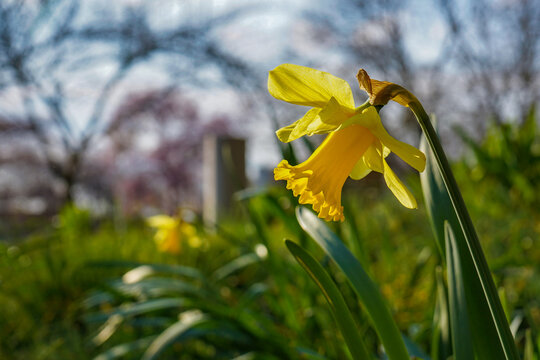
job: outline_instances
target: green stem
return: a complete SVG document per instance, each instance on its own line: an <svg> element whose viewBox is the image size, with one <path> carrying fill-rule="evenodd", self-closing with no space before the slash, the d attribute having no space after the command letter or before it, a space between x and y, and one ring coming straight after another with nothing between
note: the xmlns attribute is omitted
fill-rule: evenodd
<svg viewBox="0 0 540 360"><path fill-rule="evenodd" d="M494 319L501 344L504 350L506 359L519 359L513 337L511 333L493 280L484 254L473 224L452 172L450 166L438 137L425 110L419 102L411 102L409 106L415 115L423 131L436 159L439 169L450 198L458 219L477 273L481 283L491 314Z"/></svg>

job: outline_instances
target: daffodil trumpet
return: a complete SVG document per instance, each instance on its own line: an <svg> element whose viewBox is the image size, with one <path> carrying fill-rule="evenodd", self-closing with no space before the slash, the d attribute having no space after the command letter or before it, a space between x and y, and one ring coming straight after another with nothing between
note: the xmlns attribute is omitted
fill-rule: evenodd
<svg viewBox="0 0 540 360"><path fill-rule="evenodd" d="M348 177L358 180L375 171L383 174L386 184L401 204L408 208L417 208L417 203L413 195L391 169L385 158L392 152L418 171L423 171L425 166L425 155L414 147L398 140L389 135L383 125L376 108L391 99L408 106L407 101L415 101L414 96L398 85L372 80L362 69L358 74L359 86L368 92L370 99L360 107L355 107L351 89L347 82L328 73L297 65L284 64L269 72L268 88L271 95L278 99L294 104L312 107L304 116L292 124L278 130L276 134L281 142L289 142L306 135L321 134L329 134L323 142L306 161L295 166L290 165L286 160L282 160L274 170L274 180L285 180L288 188L298 197L301 204L311 204L319 217L329 221L343 221L344 217L341 202L342 187Z"/></svg>

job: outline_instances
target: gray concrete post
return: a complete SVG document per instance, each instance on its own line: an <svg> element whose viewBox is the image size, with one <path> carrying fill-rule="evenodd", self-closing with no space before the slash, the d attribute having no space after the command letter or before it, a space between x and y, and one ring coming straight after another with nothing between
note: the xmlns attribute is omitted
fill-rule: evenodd
<svg viewBox="0 0 540 360"><path fill-rule="evenodd" d="M236 138L211 135L206 135L203 141L203 218L206 224L210 226L217 223L222 215L231 209L233 193L246 187L247 182L245 172L245 140Z"/></svg>

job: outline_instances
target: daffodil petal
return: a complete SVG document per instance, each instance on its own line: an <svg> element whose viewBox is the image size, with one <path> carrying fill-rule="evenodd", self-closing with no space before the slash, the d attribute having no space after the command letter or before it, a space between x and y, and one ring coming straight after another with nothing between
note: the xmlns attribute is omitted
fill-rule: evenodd
<svg viewBox="0 0 540 360"><path fill-rule="evenodd" d="M309 136L316 134L325 134L336 130L350 117L354 115L354 110L345 107L339 104L333 96L323 109L317 108L312 108L301 118L292 124L282 128L275 132L279 140L286 143L294 140L306 135Z"/></svg>
<svg viewBox="0 0 540 360"><path fill-rule="evenodd" d="M325 72L302 66L290 64L283 64L269 72L268 85L268 89L271 95L280 100L299 105L323 108L329 100L333 97L342 105L350 108L354 108L354 99L349 84L344 80Z"/></svg>
<svg viewBox="0 0 540 360"><path fill-rule="evenodd" d="M376 132L376 136L378 136L382 143L394 153L398 156L404 161L421 173L425 169L426 159L424 153L414 147L410 145L400 141L390 136L382 126L380 126L379 131Z"/></svg>
<svg viewBox="0 0 540 360"><path fill-rule="evenodd" d="M292 141L309 133L310 133L310 128L316 121L320 122L318 113L322 110L318 108L311 108L304 116L293 123L276 131L276 134L279 140L286 143Z"/></svg>
<svg viewBox="0 0 540 360"><path fill-rule="evenodd" d="M426 160L424 153L412 146L396 139L389 135L389 134L384 127L374 107L369 107L364 110L362 114L370 115L368 116L355 116L355 122L369 129L381 142L385 146L397 155L408 164L420 172L424 171Z"/></svg>
<svg viewBox="0 0 540 360"><path fill-rule="evenodd" d="M146 219L147 224L152 227L157 228L168 228L176 226L177 222L177 220L169 216L165 215L155 215Z"/></svg>
<svg viewBox="0 0 540 360"><path fill-rule="evenodd" d="M324 108L320 111L319 116L322 122L330 126L334 126L334 130L337 128L355 114L354 109L341 105L338 100L334 96L328 102Z"/></svg>
<svg viewBox="0 0 540 360"><path fill-rule="evenodd" d="M362 158L355 164L349 176L350 177L355 180L359 180L363 178L369 174L372 170L366 166Z"/></svg>
<svg viewBox="0 0 540 360"><path fill-rule="evenodd" d="M382 146L383 156L384 158L388 157L388 156L391 152L391 150L385 146L383 144Z"/></svg>
<svg viewBox="0 0 540 360"><path fill-rule="evenodd" d="M384 170L381 155L385 158L392 152L387 148L381 144L379 140L375 139L359 161L355 165L351 172L350 177L355 180L359 180L363 178L368 175L372 171L376 171L383 174Z"/></svg>
<svg viewBox="0 0 540 360"><path fill-rule="evenodd" d="M362 159L365 165L370 169L377 172L382 173L384 172L383 163L382 150L382 146L380 141L376 140L366 151L363 156Z"/></svg>
<svg viewBox="0 0 540 360"><path fill-rule="evenodd" d="M383 164L384 172L383 171L385 181L388 187L399 201L402 205L410 209L417 208L417 203L415 198L405 186L402 182L395 174L385 160L382 160Z"/></svg>
<svg viewBox="0 0 540 360"><path fill-rule="evenodd" d="M320 108L312 108L301 118L292 124L282 128L276 131L276 134L279 140L286 143L297 139L305 135L310 136L316 134L325 134L334 131L339 125L323 123L319 116Z"/></svg>

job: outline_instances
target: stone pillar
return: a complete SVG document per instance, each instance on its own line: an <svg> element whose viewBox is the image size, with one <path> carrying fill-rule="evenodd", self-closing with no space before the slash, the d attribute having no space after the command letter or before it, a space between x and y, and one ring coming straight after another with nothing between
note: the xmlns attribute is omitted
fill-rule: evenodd
<svg viewBox="0 0 540 360"><path fill-rule="evenodd" d="M211 226L219 221L221 215L231 209L233 193L245 188L247 183L245 172L245 140L236 138L227 137L212 135L208 135L204 137L203 146L203 216L205 223Z"/></svg>

